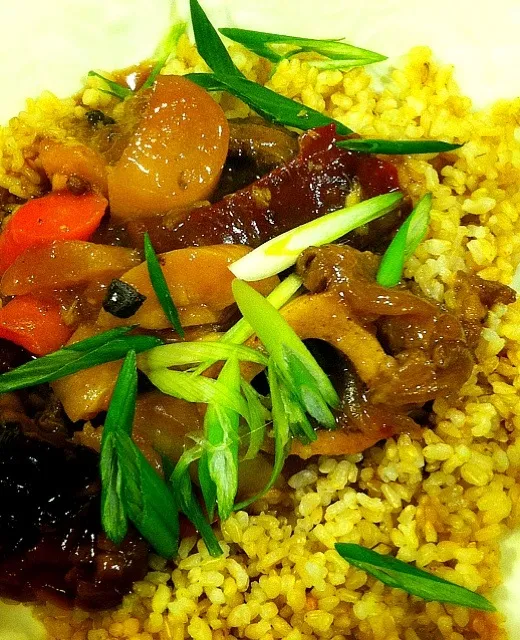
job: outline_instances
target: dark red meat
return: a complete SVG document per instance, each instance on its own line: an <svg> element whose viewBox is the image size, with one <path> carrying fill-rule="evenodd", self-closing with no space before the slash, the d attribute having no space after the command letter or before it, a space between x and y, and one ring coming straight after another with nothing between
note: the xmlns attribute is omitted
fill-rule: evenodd
<svg viewBox="0 0 520 640"><path fill-rule="evenodd" d="M219 202L194 209L182 221L170 226L163 219L145 220L130 223L129 230L134 239L148 229L155 247L159 251L166 251L183 247L226 243L243 244L255 247L288 230L344 206L345 198L356 181L360 183L365 199L398 189L397 170L392 164L377 158L340 149L335 144L338 138L333 124L316 130L311 130L301 136L299 154L288 163L272 171L252 184L226 197Z"/></svg>

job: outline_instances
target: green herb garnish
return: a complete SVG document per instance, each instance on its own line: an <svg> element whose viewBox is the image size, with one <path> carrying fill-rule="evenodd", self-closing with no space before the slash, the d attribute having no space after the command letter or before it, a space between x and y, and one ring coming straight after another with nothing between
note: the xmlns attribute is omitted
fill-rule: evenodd
<svg viewBox="0 0 520 640"><path fill-rule="evenodd" d="M154 250L148 233L146 232L144 236L144 252L151 284L162 308L169 322L182 339L184 336L184 331L181 325L178 312L170 292L158 258Z"/></svg>
<svg viewBox="0 0 520 640"><path fill-rule="evenodd" d="M374 63L385 60L386 56L345 43L342 39L310 39L236 28L223 28L218 31L228 38L241 44L254 53L269 60L275 64L300 53L314 53L324 56L328 60L306 60L309 64L320 68L345 69Z"/></svg>
<svg viewBox="0 0 520 640"><path fill-rule="evenodd" d="M159 554L165 557L174 557L178 547L179 525L176 505L165 483L153 469L140 450L131 439L131 434L137 395L137 372L135 351L129 351L124 361L116 383L105 421L101 445L100 466L102 484L101 513L103 527L109 538L119 545L126 534L129 519Z"/></svg>
<svg viewBox="0 0 520 640"><path fill-rule="evenodd" d="M99 73L92 70L88 72L88 76L95 77L100 79L105 82L109 89L100 89L101 92L108 94L118 99L123 100L133 95L133 91L128 87L122 85L105 77Z"/></svg>
<svg viewBox="0 0 520 640"><path fill-rule="evenodd" d="M430 601L442 602L492 612L496 611L494 605L482 596L467 589L417 568L393 557L381 554L356 544L338 543L334 546L341 557L354 566L365 571L390 587L402 589L408 593Z"/></svg>
<svg viewBox="0 0 520 640"><path fill-rule="evenodd" d="M135 327L116 328L67 346L55 352L28 362L13 370L0 375L0 394L53 381L95 366L124 358L130 350L140 353L162 344L162 340L156 337L139 335L126 335Z"/></svg>
<svg viewBox="0 0 520 640"><path fill-rule="evenodd" d="M336 408L339 404L339 398L332 384L307 348L287 322L265 298L246 283L240 280L234 280L232 284L234 297L243 316L250 323L269 354L276 367L277 375L283 379L289 393L297 399L300 406L320 424L328 428L335 428L335 419L329 408Z"/></svg>
<svg viewBox="0 0 520 640"><path fill-rule="evenodd" d="M376 277L378 283L386 287L392 287L398 284L401 279L405 262L410 258L426 235L428 230L433 196L429 193L421 198L416 207L401 226L383 256Z"/></svg>
<svg viewBox="0 0 520 640"><path fill-rule="evenodd" d="M154 56L155 62L153 67L148 77L140 89L144 90L151 87L162 70L170 58L175 52L179 39L186 30L187 24L184 22L176 22L170 29L159 45Z"/></svg>
<svg viewBox="0 0 520 640"><path fill-rule="evenodd" d="M274 485L281 473L286 459L290 450L292 439L291 430L285 403L280 390L283 386L283 377L276 369L276 365L273 358L271 357L267 372L269 386L271 393L273 434L275 446L275 457L272 472L269 480L266 486L257 494L233 506L235 511L242 510L265 495Z"/></svg>
<svg viewBox="0 0 520 640"><path fill-rule="evenodd" d="M301 252L311 246L320 246L335 241L347 233L384 215L397 207L403 196L399 191L374 197L352 206L327 214L280 235L265 243L232 264L229 268L236 277L248 281L259 280L276 274L294 265Z"/></svg>
<svg viewBox="0 0 520 640"><path fill-rule="evenodd" d="M227 343L222 340L216 341L206 341L172 343L152 349L141 356L140 363L146 370L151 370L192 364L211 360L215 362L221 360L226 360L233 357L240 361L248 361L267 366L267 358L257 350L240 345Z"/></svg>
<svg viewBox="0 0 520 640"><path fill-rule="evenodd" d="M192 463L199 459L203 451L201 446L195 446L185 451L180 458L174 468L169 461L163 460L163 467L169 480L172 491L179 508L194 525L201 535L211 556L218 557L222 555L222 550L211 526L206 519L195 494L193 488L189 469Z"/></svg>
<svg viewBox="0 0 520 640"><path fill-rule="evenodd" d="M225 77L207 73L194 73L184 76L208 91L226 91L240 99L258 114L268 121L278 124L304 130L312 129L331 124L335 124L338 134L349 135L353 131L342 123L313 109L291 99L281 95L264 86L258 84L243 77L231 75Z"/></svg>
<svg viewBox="0 0 520 640"><path fill-rule="evenodd" d="M206 441L206 459L208 471L216 489L216 503L220 519L225 520L231 515L238 487L238 460L239 438L238 430L240 417L239 413L229 408L216 403L208 403L204 421L204 430ZM240 393L241 379L239 364L236 357L231 357L225 364L218 377L219 381L235 393Z"/></svg>
<svg viewBox="0 0 520 640"><path fill-rule="evenodd" d="M363 153L397 155L422 154L446 152L458 149L463 146L462 144L450 143L437 140L388 140L374 139L351 138L337 142L336 146L345 149Z"/></svg>
<svg viewBox="0 0 520 640"><path fill-rule="evenodd" d="M190 0L190 10L195 41L199 54L203 59L219 78L234 75L243 77L243 75L234 64L226 48L222 42L218 33L212 25L198 0Z"/></svg>

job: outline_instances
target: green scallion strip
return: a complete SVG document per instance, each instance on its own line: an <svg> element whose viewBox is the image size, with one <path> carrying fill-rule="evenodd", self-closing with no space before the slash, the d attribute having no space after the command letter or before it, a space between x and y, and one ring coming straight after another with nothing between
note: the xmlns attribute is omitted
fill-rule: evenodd
<svg viewBox="0 0 520 640"><path fill-rule="evenodd" d="M186 22L176 22L170 29L159 45L154 56L155 62L150 74L141 87L143 90L151 87L162 70L165 66L172 55L174 55L179 39L186 30L187 24Z"/></svg>
<svg viewBox="0 0 520 640"><path fill-rule="evenodd" d="M427 233L429 224L433 196L429 193L421 198L416 207L401 226L383 256L376 277L378 283L386 287L392 287L398 284L401 279L405 262L411 257Z"/></svg>
<svg viewBox="0 0 520 640"><path fill-rule="evenodd" d="M328 407L336 408L339 404L339 398L332 384L310 352L287 322L273 306L259 293L246 283L240 280L234 280L232 284L233 295L243 316L251 325L273 360L286 383L308 413L325 426L335 428L335 421Z"/></svg>
<svg viewBox="0 0 520 640"><path fill-rule="evenodd" d="M243 76L233 62L218 33L207 17L198 0L190 0L190 10L195 40L198 52L206 63L214 72L218 77L225 77L229 75Z"/></svg>
<svg viewBox="0 0 520 640"><path fill-rule="evenodd" d="M241 384L242 391L248 407L248 415L247 422L249 429L249 442L247 451L243 459L247 460L254 459L258 454L264 441L266 432L266 421L271 417L269 412L262 403L261 397L247 380L242 379Z"/></svg>
<svg viewBox="0 0 520 640"><path fill-rule="evenodd" d="M212 522L215 515L217 497L216 486L210 475L208 460L207 447L202 450L198 463L198 475L199 483L209 519Z"/></svg>
<svg viewBox="0 0 520 640"><path fill-rule="evenodd" d="M154 250L148 233L146 232L144 236L144 252L151 284L162 308L169 322L182 339L184 336L184 331L181 325L177 309L171 295L158 258Z"/></svg>
<svg viewBox="0 0 520 640"><path fill-rule="evenodd" d="M124 358L131 349L139 354L163 343L161 339L152 336L132 335L126 335L133 327L111 330L65 347L55 352L29 362L0 376L0 394L21 389L56 380L95 366Z"/></svg>
<svg viewBox="0 0 520 640"><path fill-rule="evenodd" d="M235 505L234 510L236 511L244 509L248 506L262 497L273 487L282 471L286 459L289 454L292 440L290 426L286 410L286 406L281 394L280 390L283 377L278 371L274 358L271 357L267 372L269 386L271 390L272 414L273 433L275 444L275 457L272 472L268 482L261 492Z"/></svg>
<svg viewBox="0 0 520 640"><path fill-rule="evenodd" d="M215 361L224 360L234 357L241 361L248 361L267 366L267 357L258 351L244 346L224 342L225 341L201 341L172 343L155 348L143 354L140 359L140 363L144 369L149 370L179 366L203 362L207 360Z"/></svg>
<svg viewBox="0 0 520 640"><path fill-rule="evenodd" d="M90 70L87 76L96 77L100 79L105 82L108 87L108 90L101 89L101 91L119 99L124 100L129 97L133 95L133 91L128 87L123 86L105 77L96 71Z"/></svg>
<svg viewBox="0 0 520 640"><path fill-rule="evenodd" d="M452 151L464 146L462 144L450 143L437 140L391 140L352 138L335 143L338 147L363 153L376 154L402 155L438 153Z"/></svg>
<svg viewBox="0 0 520 640"><path fill-rule="evenodd" d="M335 124L337 132L342 135L347 135L353 132L346 125L315 110L247 79L236 75L220 76L216 74L198 73L194 73L184 76L208 91L226 91L241 100L257 113L270 122L303 130L315 128L331 124Z"/></svg>
<svg viewBox="0 0 520 640"><path fill-rule="evenodd" d="M338 553L350 564L368 573L390 587L401 589L412 595L416 596L428 601L442 602L492 612L496 611L495 606L484 597L467 589L410 565L391 556L383 555L356 544L338 543L334 546Z"/></svg>
<svg viewBox="0 0 520 640"><path fill-rule="evenodd" d="M109 538L119 544L124 537L127 529L127 519L131 520L139 531L161 556L170 557L175 555L178 545L179 525L176 505L166 486L139 449L131 439L131 434L137 396L137 372L135 351L129 351L124 361L116 383L105 421L101 446L100 467L102 484L101 509L102 524Z"/></svg>
<svg viewBox="0 0 520 640"><path fill-rule="evenodd" d="M292 297L296 295L302 284L302 280L297 274L290 274L267 296L267 300L278 310L287 303ZM223 335L219 338L219 342L223 342L229 344L241 344L250 338L255 333L250 324L243 318L242 318ZM196 368L192 374L198 375L214 364L218 360L208 360Z"/></svg>
<svg viewBox="0 0 520 640"><path fill-rule="evenodd" d="M254 53L275 63L299 53L306 52L314 53L327 57L338 69L365 65L385 60L386 56L345 43L342 39L311 39L263 32L236 28L221 28L220 33L230 39L241 44ZM283 47L283 50L277 50L277 47ZM311 63L316 61L307 61Z"/></svg>
<svg viewBox="0 0 520 640"><path fill-rule="evenodd" d="M170 465L166 464L167 473L172 491L179 508L194 525L197 529L205 543L209 553L213 557L218 557L222 555L222 550L211 526L208 522L194 493L189 469L192 463L198 460L203 452L201 445L185 450L172 472Z"/></svg>
<svg viewBox="0 0 520 640"><path fill-rule="evenodd" d="M238 487L238 459L239 437L238 430L240 415L235 411L216 403L209 403L206 412L204 420L204 430L207 443L207 462L209 474L216 488L216 500L219 516L222 521L226 520L231 515ZM219 382L235 393L240 393L241 379L239 363L236 357L231 357L224 365L218 377Z"/></svg>
<svg viewBox="0 0 520 640"><path fill-rule="evenodd" d="M192 376L185 372L166 369L156 369L145 372L152 383L163 393L191 402L208 403L212 402L236 411L247 420L248 413L247 404L242 396L227 387L222 382L203 376Z"/></svg>
<svg viewBox="0 0 520 640"><path fill-rule="evenodd" d="M229 268L236 277L248 281L256 281L276 274L294 265L300 254L310 246L320 246L335 241L349 232L376 219L381 217L397 207L403 196L399 191L374 197L352 206L327 214L280 235L262 245L232 264Z"/></svg>

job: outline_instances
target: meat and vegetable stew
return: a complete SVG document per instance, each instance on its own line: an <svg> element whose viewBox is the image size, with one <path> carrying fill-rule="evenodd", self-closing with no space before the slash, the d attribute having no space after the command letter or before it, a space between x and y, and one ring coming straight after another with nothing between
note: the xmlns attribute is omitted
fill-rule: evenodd
<svg viewBox="0 0 520 640"><path fill-rule="evenodd" d="M3 227L0 236L0 392L0 595L24 601L50 600L87 609L111 608L146 574L148 550L175 559L180 537L197 529L212 556L222 553L213 526L277 488L287 490L286 479L314 456L359 455L384 440L403 433L416 441L432 420L432 402L453 397L472 374L481 326L493 304L514 302L513 289L460 271L450 307L428 298L403 273L403 266L427 233L432 196L412 197L399 185L400 153L441 152L438 160L448 163L455 146L432 140L420 145L364 140L335 121L291 101L266 107L266 96L238 71L221 75L232 61L225 51L206 61L214 72L189 76L157 75L160 69L147 65L116 75L107 88L123 101L107 110L88 110L65 141L42 136L32 165L42 180L39 194L27 202L2 194ZM482 597L438 578L439 600L490 610L493 606ZM211 92L225 89L247 102L259 115L229 120ZM384 572L371 568L384 560L355 545L336 545L340 555L384 581ZM428 574L416 569L418 586L389 582L424 598ZM386 570L401 573L400 561L393 559ZM365 142L385 156L366 153Z"/></svg>

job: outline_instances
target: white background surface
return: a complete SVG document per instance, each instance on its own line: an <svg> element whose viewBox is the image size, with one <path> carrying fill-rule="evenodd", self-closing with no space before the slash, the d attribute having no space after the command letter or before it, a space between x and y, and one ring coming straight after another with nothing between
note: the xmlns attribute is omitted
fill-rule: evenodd
<svg viewBox="0 0 520 640"><path fill-rule="evenodd" d="M373 49L396 58L415 45L430 45L442 61L455 63L457 80L478 107L497 99L520 96L520 2L516 0L435 0L428 2L417 0L267 0L255 4L248 0L205 0L203 4L216 26L235 26L312 37L344 37L355 45ZM0 23L2 30L0 41L0 122L4 122L23 108L25 97L34 97L47 88L64 97L77 90L84 75L91 68L116 68L130 65L151 54L170 20L172 8L169 0L0 0ZM520 637L520 559L520 534L505 546L504 570L508 577L505 585L497 596L500 608L508 616L512 640ZM0 607L0 640L19 640L34 635L34 630ZM176 14L187 15L187 0L181 0L175 8Z"/></svg>

